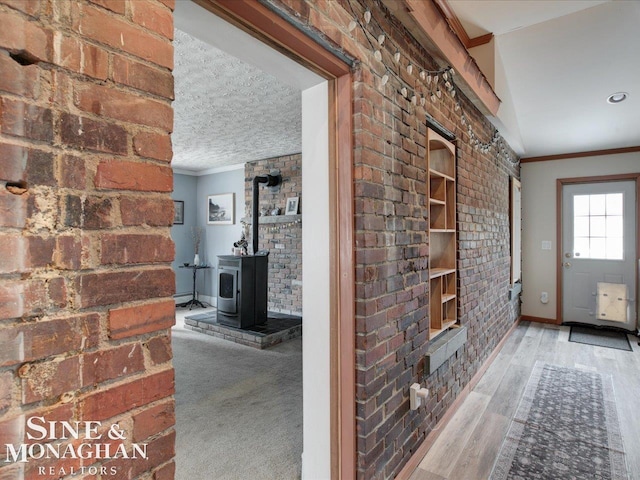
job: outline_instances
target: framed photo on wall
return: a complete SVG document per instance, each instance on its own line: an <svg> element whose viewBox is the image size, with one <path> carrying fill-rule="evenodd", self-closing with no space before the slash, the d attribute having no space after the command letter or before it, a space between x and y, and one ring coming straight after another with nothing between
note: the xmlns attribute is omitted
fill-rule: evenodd
<svg viewBox="0 0 640 480"><path fill-rule="evenodd" d="M300 197L289 197L286 204L285 215L294 215L298 214L299 198Z"/></svg>
<svg viewBox="0 0 640 480"><path fill-rule="evenodd" d="M173 224L180 225L184 224L184 201L174 200L174 217Z"/></svg>
<svg viewBox="0 0 640 480"><path fill-rule="evenodd" d="M207 224L212 225L227 225L234 224L235 218L235 193L226 193L224 194L216 194L208 196L207 209Z"/></svg>

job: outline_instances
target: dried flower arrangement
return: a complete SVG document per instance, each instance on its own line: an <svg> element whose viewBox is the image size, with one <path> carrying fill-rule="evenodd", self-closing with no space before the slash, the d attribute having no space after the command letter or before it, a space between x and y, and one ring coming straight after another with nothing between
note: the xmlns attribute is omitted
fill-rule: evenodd
<svg viewBox="0 0 640 480"><path fill-rule="evenodd" d="M194 253L197 254L199 253L199 248L202 236L202 227L191 227L192 241L193 241L194 249Z"/></svg>

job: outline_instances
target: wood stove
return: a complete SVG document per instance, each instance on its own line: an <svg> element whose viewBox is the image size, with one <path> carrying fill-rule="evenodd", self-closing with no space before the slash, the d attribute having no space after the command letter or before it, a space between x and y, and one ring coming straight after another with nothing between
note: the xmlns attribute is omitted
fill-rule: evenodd
<svg viewBox="0 0 640 480"><path fill-rule="evenodd" d="M259 184L274 188L281 184L282 178L278 171L267 175L254 177L253 181L252 204L252 237L253 255L232 256L228 255L218 257L218 270L217 321L221 324L243 329L266 323L267 319L268 261L268 251L258 251L259 221Z"/></svg>
<svg viewBox="0 0 640 480"><path fill-rule="evenodd" d="M218 256L217 319L218 323L242 329L264 324L267 319L268 252L254 255L234 256L230 255Z"/></svg>

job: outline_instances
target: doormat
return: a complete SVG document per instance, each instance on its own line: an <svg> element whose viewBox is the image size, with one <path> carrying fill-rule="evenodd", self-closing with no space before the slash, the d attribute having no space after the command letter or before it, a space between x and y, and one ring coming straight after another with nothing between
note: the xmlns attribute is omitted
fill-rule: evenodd
<svg viewBox="0 0 640 480"><path fill-rule="evenodd" d="M622 332L606 330L577 326L572 326L569 337L569 341L572 342L623 350L628 351L632 351L632 348L630 344L626 333Z"/></svg>
<svg viewBox="0 0 640 480"><path fill-rule="evenodd" d="M610 480L628 480L626 461L610 375L547 364L538 360L534 367L517 411L512 421L491 475L491 480L541 479Z"/></svg>

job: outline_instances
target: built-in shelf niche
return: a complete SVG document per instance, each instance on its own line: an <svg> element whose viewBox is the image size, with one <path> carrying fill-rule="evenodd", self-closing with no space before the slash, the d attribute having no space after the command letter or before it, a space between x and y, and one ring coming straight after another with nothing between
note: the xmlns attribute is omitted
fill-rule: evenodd
<svg viewBox="0 0 640 480"><path fill-rule="evenodd" d="M428 147L427 151L429 214L428 232L429 236L430 318L430 340L458 325L457 312L457 283L456 260L457 239L456 226L456 158L455 145L431 129L428 129Z"/></svg>

